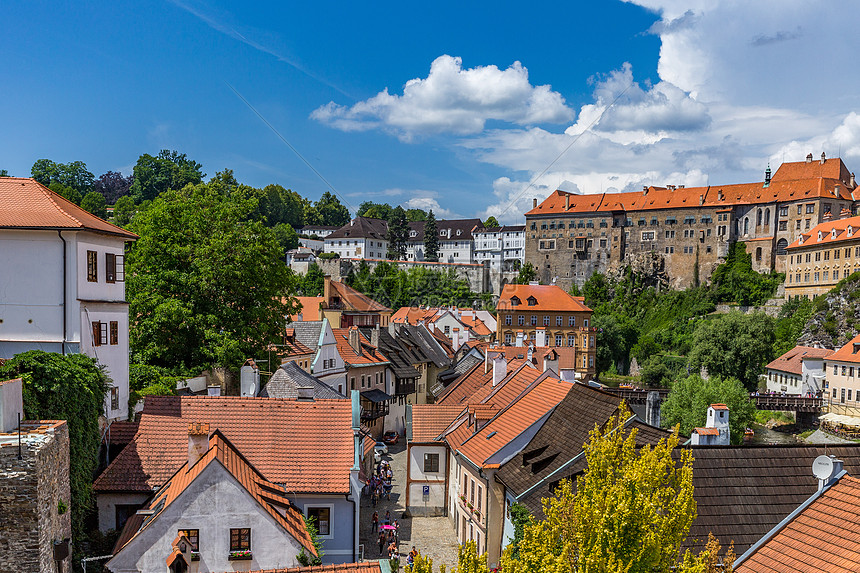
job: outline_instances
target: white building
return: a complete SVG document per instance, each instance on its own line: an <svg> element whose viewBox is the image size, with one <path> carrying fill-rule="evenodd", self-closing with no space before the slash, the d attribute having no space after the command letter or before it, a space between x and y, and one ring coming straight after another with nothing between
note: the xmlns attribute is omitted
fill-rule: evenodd
<svg viewBox="0 0 860 573"><path fill-rule="evenodd" d="M481 227L481 221L477 219L464 219L460 220L437 220L438 246L438 262L445 263L471 264L475 262L474 255L473 229ZM424 240L424 231L425 221L409 222L409 239L407 245L407 260L414 261L426 261Z"/></svg>
<svg viewBox="0 0 860 573"><path fill-rule="evenodd" d="M147 506L128 519L107 568L115 573L150 573L195 571L199 573L235 570L284 568L298 566L297 556L303 551L312 555L316 552L303 520L303 515L277 485L266 480L218 430L209 437L209 424L191 424L189 428L188 460L165 486L157 492Z"/></svg>
<svg viewBox="0 0 860 573"><path fill-rule="evenodd" d="M137 235L99 219L31 179L4 177L0 179L0 358L9 358L28 349L62 353L85 353L105 367L112 382L105 400L106 417L110 420L128 418L129 370L129 322L124 283L124 249L126 243L137 239Z"/></svg>
<svg viewBox="0 0 860 573"><path fill-rule="evenodd" d="M693 446L702 445L730 445L729 408L724 404L711 404L707 411L707 418L705 427L694 428L691 434L691 442Z"/></svg>
<svg viewBox="0 0 860 573"><path fill-rule="evenodd" d="M337 253L341 258L364 259L385 259L388 249L387 233L388 227L385 220L362 217L355 217L350 223L327 235L324 240L325 244L324 250L328 253Z"/></svg>
<svg viewBox="0 0 860 573"><path fill-rule="evenodd" d="M321 240L340 228L337 226L315 225L307 225L296 228L297 233L301 235L314 236L319 237Z"/></svg>
<svg viewBox="0 0 860 573"><path fill-rule="evenodd" d="M825 376L824 360L834 352L830 349L798 346L767 364L767 391L777 393L783 393L791 395L818 395L825 388L823 383Z"/></svg>
<svg viewBox="0 0 860 573"><path fill-rule="evenodd" d="M514 270L520 267L525 261L525 225L520 226L504 226L496 228L479 228L474 231L475 254L475 263L489 262L490 267L495 270Z"/></svg>
<svg viewBox="0 0 860 573"><path fill-rule="evenodd" d="M847 404L856 407L860 402L860 337L859 335L828 356L824 361L824 367L826 374L825 390L824 394L831 403Z"/></svg>

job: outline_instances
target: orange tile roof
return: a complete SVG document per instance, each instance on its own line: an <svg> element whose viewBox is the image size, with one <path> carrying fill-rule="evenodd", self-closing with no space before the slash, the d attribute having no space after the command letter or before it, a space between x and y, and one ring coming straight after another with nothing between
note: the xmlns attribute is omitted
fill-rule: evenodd
<svg viewBox="0 0 860 573"><path fill-rule="evenodd" d="M818 571L832 573L842 573L857 572L860 559L860 480L846 475L815 499L780 530L735 568L736 573L760 573L776 571L786 573Z"/></svg>
<svg viewBox="0 0 860 573"><path fill-rule="evenodd" d="M727 405L722 403L715 403L710 405L710 407L716 410L727 410L729 409Z"/></svg>
<svg viewBox="0 0 860 573"><path fill-rule="evenodd" d="M211 463L218 461L270 515L278 524L312 554L316 555L316 551L305 525L303 515L290 502L281 488L265 479L220 432L215 431L209 439L209 449L199 460L189 467L187 460L170 479L166 486L159 490L147 505L147 509L155 509L156 513L144 520L139 528L134 528L130 535L123 534L126 543L116 545L119 550L154 521L174 501L180 496ZM283 516L279 509L284 510Z"/></svg>
<svg viewBox="0 0 860 573"><path fill-rule="evenodd" d="M343 283L336 281L331 281L331 286L332 294L339 297L342 306L345 311L389 313L393 311L387 307Z"/></svg>
<svg viewBox="0 0 860 573"><path fill-rule="evenodd" d="M136 240L139 236L99 218L50 190L31 178L0 177L0 228L41 229L78 229L116 236L128 240Z"/></svg>
<svg viewBox="0 0 860 573"><path fill-rule="evenodd" d="M478 363L447 386L443 392L437 399L436 404L461 404L468 403L468 401L479 388L492 381L492 367L485 372L485 363Z"/></svg>
<svg viewBox="0 0 860 573"><path fill-rule="evenodd" d="M860 335L859 335L827 357L827 361L833 361L855 363L860 363Z"/></svg>
<svg viewBox="0 0 860 573"><path fill-rule="evenodd" d="M460 315L459 320L474 332L478 336L488 336L493 333L480 318L474 316Z"/></svg>
<svg viewBox="0 0 860 573"><path fill-rule="evenodd" d="M405 307L401 307L391 316L391 322L398 323L402 323L416 325L421 321L428 322L432 322L439 312L440 308L427 308Z"/></svg>
<svg viewBox="0 0 860 573"><path fill-rule="evenodd" d="M572 387L572 383L559 380L550 376L539 376L526 389L504 406L496 416L475 432L473 428L464 424L459 427L457 432L448 435L446 439L451 449L457 451L479 467L498 467L501 460L494 460L493 455L555 407L568 393ZM524 369L519 375L529 377L532 373Z"/></svg>
<svg viewBox="0 0 860 573"><path fill-rule="evenodd" d="M359 338L362 350L360 356L349 343L349 334L350 328L331 329L336 340L338 352L344 361L351 367L361 366L382 365L391 363L386 356L378 349L370 344L370 341L358 331Z"/></svg>
<svg viewBox="0 0 860 573"><path fill-rule="evenodd" d="M646 192L603 193L579 195L557 190L535 208L527 212L526 216L593 213L602 213L607 216L614 211L643 211L657 209L674 209L688 207L711 207L774 202L786 202L823 197L839 198L848 201L853 201L850 185L850 174L840 159L829 159L822 165L817 161L784 163L773 176L770 185L765 187L763 182L669 189L664 187L648 187Z"/></svg>
<svg viewBox="0 0 860 573"><path fill-rule="evenodd" d="M529 285L507 284L503 288L497 307L500 310L511 311L515 310L534 311L592 312L590 308L584 305L581 298L573 297L556 285ZM516 296L519 300L519 305L511 305L511 299ZM528 300L531 296L536 299L536 305L529 305Z"/></svg>
<svg viewBox="0 0 860 573"><path fill-rule="evenodd" d="M217 429L239 449L248 461L269 481L287 486L291 492L346 493L350 491L349 474L353 461L352 407L349 399L302 401L257 398L191 396L147 396L138 431L134 438L98 478L93 487L96 492L149 492L165 483L187 460L188 435L187 424L193 422L208 423L213 430Z"/></svg>
<svg viewBox="0 0 860 573"><path fill-rule="evenodd" d="M552 352L558 353L559 368L567 370L576 369L576 354L577 348L573 347L535 347L533 350L533 362L542 372L545 358ZM501 348L505 353L506 359L525 359L528 355L528 347L505 346Z"/></svg>
<svg viewBox="0 0 860 573"><path fill-rule="evenodd" d="M860 236L860 216L856 216L848 218L826 221L813 228L809 231L802 233L798 239L790 244L787 248L792 249L803 247L805 248L827 244L840 243L847 240L857 240ZM849 226L852 229L849 235Z"/></svg>
<svg viewBox="0 0 860 573"><path fill-rule="evenodd" d="M252 570L247 573L381 573L381 568L378 561L365 561L365 562L334 564L301 567L282 569Z"/></svg>
<svg viewBox="0 0 860 573"><path fill-rule="evenodd" d="M465 406L461 404L416 404L412 405L412 442L431 442L436 440L451 424L461 414L465 411Z"/></svg>
<svg viewBox="0 0 860 573"><path fill-rule="evenodd" d="M716 428L699 427L701 428L694 428L694 432L700 435L718 436L720 431Z"/></svg>
<svg viewBox="0 0 860 573"><path fill-rule="evenodd" d="M802 360L809 358L826 358L835 352L829 349L803 346L797 346L767 364L766 368L794 374L798 375L802 375Z"/></svg>
<svg viewBox="0 0 860 573"><path fill-rule="evenodd" d="M320 311L320 305L325 301L324 297L318 296L312 296L308 297L295 297L302 306L301 312L303 321L316 321L321 320ZM298 320L298 314L294 315L291 315L291 320L294 321Z"/></svg>

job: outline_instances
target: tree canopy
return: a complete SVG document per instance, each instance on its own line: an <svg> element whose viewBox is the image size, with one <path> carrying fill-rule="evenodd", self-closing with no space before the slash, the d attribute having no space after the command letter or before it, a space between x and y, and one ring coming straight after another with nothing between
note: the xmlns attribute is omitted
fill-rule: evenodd
<svg viewBox="0 0 860 573"><path fill-rule="evenodd" d="M409 236L409 229L405 210L398 205L392 212L388 221L388 233L387 237L388 245L388 249L387 258L391 260L405 260L407 251L407 243Z"/></svg>
<svg viewBox="0 0 860 573"><path fill-rule="evenodd" d="M93 189L94 175L88 171L86 164L81 161L74 161L67 164L60 163L47 159L38 159L31 168L31 176L40 183L48 187L55 183L59 184L64 187L73 189L82 196Z"/></svg>
<svg viewBox="0 0 860 573"><path fill-rule="evenodd" d="M152 200L168 190L179 190L189 184L196 184L201 183L205 175L202 171L202 165L175 151L161 150L157 156L146 154L141 155L133 169L134 173L133 180L129 192L137 204L145 200Z"/></svg>
<svg viewBox="0 0 860 573"><path fill-rule="evenodd" d="M231 173L221 174L208 183L164 192L136 215L128 228L141 236L131 247L126 259L127 293L130 305L131 349L136 361L177 370L199 369L214 365L236 365L282 338L286 316L295 313L295 300L287 298L294 290L294 278L282 259L282 249L275 232L253 217L258 201L246 188L234 186Z"/></svg>
<svg viewBox="0 0 860 573"><path fill-rule="evenodd" d="M495 216L489 216L483 223L484 227L489 229L493 228L497 228L501 226Z"/></svg>
<svg viewBox="0 0 860 573"><path fill-rule="evenodd" d="M752 269L752 255L746 251L745 243L738 241L730 247L726 261L715 269L711 277L711 281L719 302L735 302L741 305L761 305L773 296L778 286L784 282L785 276L779 273L762 274Z"/></svg>
<svg viewBox="0 0 860 573"><path fill-rule="evenodd" d="M107 210L105 197L100 193L95 191L91 191L85 195L81 201L80 205L81 207L94 215L103 219L107 219Z"/></svg>
<svg viewBox="0 0 860 573"><path fill-rule="evenodd" d="M339 227L347 224L350 220L349 210L342 204L337 197L327 190L314 205L316 211L319 215L320 219L320 224Z"/></svg>
<svg viewBox="0 0 860 573"><path fill-rule="evenodd" d="M108 171L100 176L94 181L93 190L102 194L108 204L115 204L117 200L129 194L130 187L132 183L132 177L125 177L120 172Z"/></svg>
<svg viewBox="0 0 860 573"><path fill-rule="evenodd" d="M437 222L434 214L431 209L427 216L424 228L424 260L431 262L438 262L438 257L439 243Z"/></svg>
<svg viewBox="0 0 860 573"><path fill-rule="evenodd" d="M732 312L700 322L694 331L691 351L688 357L690 366L697 370L704 365L710 375L735 378L741 381L748 390L753 391L757 388L760 374L764 371L765 366L773 357L774 337L774 319L763 313L744 314L739 312Z"/></svg>
<svg viewBox="0 0 860 573"><path fill-rule="evenodd" d="M444 306L470 307L476 300L484 300L490 297L472 293L468 281L458 277L455 271L451 269L443 271L426 269L419 267L402 270L398 268L396 264L384 262L377 264L373 272L363 260L359 265L357 272L347 276L346 281L350 286L392 309L403 307L424 305L433 307Z"/></svg>
<svg viewBox="0 0 860 573"><path fill-rule="evenodd" d="M708 405L722 403L729 407L729 416L731 440L733 444L742 444L745 430L753 421L756 408L747 391L739 380L729 377L712 376L707 380L703 380L697 373L674 381L669 394L661 407L661 422L664 427L673 427L680 424L680 432L689 435L695 427L703 427L706 422Z"/></svg>

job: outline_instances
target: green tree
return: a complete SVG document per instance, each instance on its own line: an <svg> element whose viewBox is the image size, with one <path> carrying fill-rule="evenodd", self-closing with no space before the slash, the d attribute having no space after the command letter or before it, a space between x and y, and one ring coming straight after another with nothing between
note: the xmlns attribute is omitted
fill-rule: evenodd
<svg viewBox="0 0 860 573"><path fill-rule="evenodd" d="M175 151L161 150L157 156L146 154L140 156L134 168L133 181L129 191L136 204L146 200L152 200L165 191L183 189L186 185L201 183L205 175L202 171L202 165Z"/></svg>
<svg viewBox="0 0 860 573"><path fill-rule="evenodd" d="M489 216L483 223L484 228L491 229L493 228L497 228L501 226L498 221L494 216Z"/></svg>
<svg viewBox="0 0 860 573"><path fill-rule="evenodd" d="M10 176L8 170L4 169L0 169L0 177L8 177Z"/></svg>
<svg viewBox="0 0 860 573"><path fill-rule="evenodd" d="M324 274L321 269L316 263L310 264L306 273L301 279L299 283L299 290L301 295L306 296L322 296L324 287Z"/></svg>
<svg viewBox="0 0 860 573"><path fill-rule="evenodd" d="M593 316L592 326L598 329L597 338L596 366L598 372L604 372L609 370L611 365L615 365L618 372L626 372L631 348L635 342L638 334L636 326L629 317L618 314Z"/></svg>
<svg viewBox="0 0 860 573"><path fill-rule="evenodd" d="M95 191L91 191L85 195L81 201L80 206L87 211L100 218L107 219L107 214L106 201L104 195Z"/></svg>
<svg viewBox="0 0 860 573"><path fill-rule="evenodd" d="M706 422L708 405L722 403L728 405L731 439L732 444L742 444L745 430L753 421L756 409L744 385L737 378L713 376L705 380L695 373L685 378L681 378L672 383L670 392L661 408L661 422L665 428L680 424L680 431L685 434L690 434L695 427L703 427Z"/></svg>
<svg viewBox="0 0 860 573"><path fill-rule="evenodd" d="M730 248L725 262L717 267L712 274L711 279L713 287L716 291L719 302L736 302L741 305L761 305L774 295L778 286L784 282L784 275L777 273L763 275L752 269L752 255L746 251L746 245L741 242L736 242Z"/></svg>
<svg viewBox="0 0 860 573"><path fill-rule="evenodd" d="M110 381L104 371L90 358L82 354L63 355L34 350L17 355L0 366L0 381L21 376L23 380L24 414L27 419L42 420L67 420L69 435L69 475L71 494L71 510L73 538L77 540L85 539L85 518L92 505L91 486L94 473L97 467L101 435L99 428L99 418L104 412L105 393Z"/></svg>
<svg viewBox="0 0 860 573"><path fill-rule="evenodd" d="M337 197L327 190L315 204L315 208L321 219L321 225L337 226L339 227L349 223L350 217L348 209L340 203Z"/></svg>
<svg viewBox="0 0 860 573"><path fill-rule="evenodd" d="M424 227L424 259L431 262L438 262L439 248L438 228L436 219L432 210L429 210L427 218Z"/></svg>
<svg viewBox="0 0 860 573"><path fill-rule="evenodd" d="M545 572L667 573L679 565L680 546L696 516L696 503L693 497L692 455L689 449L674 450L678 444L678 428L656 445L637 448L635 429L629 430L624 425L630 413L624 409L610 419L603 429L596 426L584 448L587 468L574 487L570 480L563 480L552 497L543 500L545 519L527 523L515 558L512 545L504 550L501 569L506 573Z"/></svg>
<svg viewBox="0 0 860 573"><path fill-rule="evenodd" d="M114 206L113 217L113 224L120 226L124 226L128 225L137 210L134 201L130 196L126 195L119 198Z"/></svg>
<svg viewBox="0 0 860 573"><path fill-rule="evenodd" d="M300 553L297 557L297 561L304 566L310 566L321 565L324 553L315 518L306 515L304 518L306 528L311 539L316 555L306 553L303 546Z"/></svg>
<svg viewBox="0 0 860 573"><path fill-rule="evenodd" d="M357 216L372 218L382 219L387 221L390 217L394 207L386 203L378 203L370 201L365 201L360 204L357 211Z"/></svg>
<svg viewBox="0 0 860 573"><path fill-rule="evenodd" d="M46 186L55 193L63 197L74 204L79 205L82 200L82 195L78 190L74 188L55 181Z"/></svg>
<svg viewBox="0 0 860 573"><path fill-rule="evenodd" d="M422 209L416 208L411 208L406 210L407 221L412 222L427 221L428 213Z"/></svg>
<svg viewBox="0 0 860 573"><path fill-rule="evenodd" d="M83 195L93 190L94 175L87 170L86 164L80 161L75 161L68 164L58 163L48 159L38 159L31 168L31 176L39 182L48 187L55 183L75 190L78 194Z"/></svg>
<svg viewBox="0 0 860 573"><path fill-rule="evenodd" d="M267 226L274 227L280 224L287 224L294 228L302 225L304 220L304 199L293 191L276 184L272 184L256 192L259 198L258 209L258 217L263 218Z"/></svg>
<svg viewBox="0 0 860 573"><path fill-rule="evenodd" d="M804 330L805 326L814 313L814 302L806 298L796 298L786 301L783 305L777 318L775 326L773 356L780 356L795 347Z"/></svg>
<svg viewBox="0 0 860 573"><path fill-rule="evenodd" d="M299 240L298 235L291 225L287 223L280 223L274 227L273 230L280 246L284 254L291 249L296 249L299 245Z"/></svg>
<svg viewBox="0 0 860 573"><path fill-rule="evenodd" d="M287 298L294 292L294 279L281 258L282 252L274 231L251 217L257 208L257 200L240 189L235 193L225 195L223 179L214 178L209 183L163 192L145 209L137 213L129 227L141 237L130 248L126 261L127 290L133 327L130 342L135 361L173 369L196 370L213 365L236 366L249 356L254 356L282 338L286 315L295 314L295 300Z"/></svg>
<svg viewBox="0 0 860 573"><path fill-rule="evenodd" d="M388 232L387 239L389 244L388 249L387 258L391 260L405 260L407 249L407 243L409 235L409 228L407 223L405 210L401 206L397 206L393 211L391 216L388 220Z"/></svg>
<svg viewBox="0 0 860 573"><path fill-rule="evenodd" d="M676 373L666 362L662 356L654 355L643 361L640 374L642 382L646 387L653 388L664 388L670 386L675 377Z"/></svg>
<svg viewBox="0 0 860 573"><path fill-rule="evenodd" d="M743 314L739 312L730 312L699 323L693 334L692 349L688 357L690 366L698 371L703 365L710 375L738 378L748 390L753 391L758 387L759 375L763 373L765 366L774 356L774 319L763 313Z"/></svg>
<svg viewBox="0 0 860 573"><path fill-rule="evenodd" d="M526 284L537 279L537 272L531 262L526 262L520 269L516 280L516 284Z"/></svg>

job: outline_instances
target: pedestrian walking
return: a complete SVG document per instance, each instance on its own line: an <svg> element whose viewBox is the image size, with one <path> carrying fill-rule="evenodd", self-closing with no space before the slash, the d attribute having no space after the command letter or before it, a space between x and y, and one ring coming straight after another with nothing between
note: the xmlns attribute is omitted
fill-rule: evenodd
<svg viewBox="0 0 860 573"><path fill-rule="evenodd" d="M372 517L372 531L374 532L378 530L379 522L379 516L378 511L374 511Z"/></svg>
<svg viewBox="0 0 860 573"><path fill-rule="evenodd" d="M391 523L391 521L390 510L386 510L385 516L384 519L384 524L386 525L390 525Z"/></svg>
<svg viewBox="0 0 860 573"><path fill-rule="evenodd" d="M383 550L385 546L386 540L385 534L382 532L380 532L378 538L379 551L380 557L383 553Z"/></svg>

